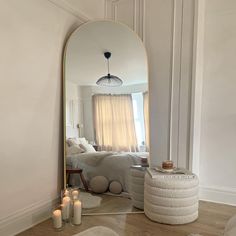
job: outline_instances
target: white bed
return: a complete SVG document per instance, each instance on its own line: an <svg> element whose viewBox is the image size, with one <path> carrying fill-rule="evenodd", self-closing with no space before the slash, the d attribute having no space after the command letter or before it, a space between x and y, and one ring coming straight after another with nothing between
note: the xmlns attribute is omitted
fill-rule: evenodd
<svg viewBox="0 0 236 236"><path fill-rule="evenodd" d="M66 159L67 167L72 169L79 168L83 169L84 176L88 182L92 177L101 175L106 177L110 181L114 180L118 180L122 185L124 192L129 192L129 170L132 165L141 164L141 158L148 158L148 152L137 152L133 153L125 152L103 152L89 152L85 153L75 154L68 155ZM70 184L76 186L80 186L79 177L74 174L70 179Z"/></svg>

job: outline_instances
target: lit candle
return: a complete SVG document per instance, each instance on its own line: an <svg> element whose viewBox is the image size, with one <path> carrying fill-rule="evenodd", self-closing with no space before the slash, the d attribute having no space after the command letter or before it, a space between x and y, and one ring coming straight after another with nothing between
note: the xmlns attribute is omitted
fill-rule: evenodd
<svg viewBox="0 0 236 236"><path fill-rule="evenodd" d="M58 228L57 229L62 227L62 217L61 210L57 210L53 211L53 217L52 215L53 220L53 224L54 228Z"/></svg>
<svg viewBox="0 0 236 236"><path fill-rule="evenodd" d="M65 220L69 219L70 213L70 204L71 202L70 197L67 196L63 198L62 205L62 219Z"/></svg>
<svg viewBox="0 0 236 236"><path fill-rule="evenodd" d="M72 199L74 200L78 199L79 193L79 191L77 190L73 190L72 193Z"/></svg>
<svg viewBox="0 0 236 236"><path fill-rule="evenodd" d="M64 195L65 196L69 196L70 195L70 191L66 189L65 188Z"/></svg>
<svg viewBox="0 0 236 236"><path fill-rule="evenodd" d="M74 217L73 219L73 223L77 225L81 224L81 202L78 200L77 199L74 203L73 213Z"/></svg>

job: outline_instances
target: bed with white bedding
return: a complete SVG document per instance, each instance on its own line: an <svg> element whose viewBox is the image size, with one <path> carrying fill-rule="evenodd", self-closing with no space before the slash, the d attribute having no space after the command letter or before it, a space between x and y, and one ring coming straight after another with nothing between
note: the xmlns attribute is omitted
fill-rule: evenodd
<svg viewBox="0 0 236 236"><path fill-rule="evenodd" d="M141 158L148 158L148 152L134 152L136 153L128 152L109 152L103 151L101 152L88 152L76 154L72 154L68 155L66 159L67 167L73 169L79 168L83 169L83 173L86 180L88 181L95 176L101 175L106 177L110 181L115 180L119 181L122 185L124 192L129 192L129 172L131 165L141 164ZM74 174L70 179L70 184L80 186L79 177Z"/></svg>

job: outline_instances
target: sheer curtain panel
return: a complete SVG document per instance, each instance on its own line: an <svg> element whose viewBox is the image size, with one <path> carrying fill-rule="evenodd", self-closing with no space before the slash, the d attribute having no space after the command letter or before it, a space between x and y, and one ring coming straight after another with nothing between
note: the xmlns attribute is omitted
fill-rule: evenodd
<svg viewBox="0 0 236 236"><path fill-rule="evenodd" d="M96 141L98 145L100 150L113 151L120 151L133 152L138 151L138 147L136 135L135 131L135 127L132 102L132 98L130 94L120 95L99 95L93 95L93 112L95 132Z"/></svg>

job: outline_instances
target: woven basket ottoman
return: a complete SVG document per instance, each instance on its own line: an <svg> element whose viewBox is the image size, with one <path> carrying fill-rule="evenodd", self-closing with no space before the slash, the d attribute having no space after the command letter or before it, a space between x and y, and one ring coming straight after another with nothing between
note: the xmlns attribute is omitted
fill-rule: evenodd
<svg viewBox="0 0 236 236"><path fill-rule="evenodd" d="M198 218L198 186L199 182L197 176L188 171L184 170L185 174L181 174L163 173L159 172L152 168L147 168L147 171L145 175L144 205L144 211L147 217L154 221L161 223L170 224L183 224L192 222Z"/></svg>
<svg viewBox="0 0 236 236"><path fill-rule="evenodd" d="M130 169L130 193L132 201L132 205L137 208L143 210L144 208L144 179L146 171L146 167L145 167L138 165L132 165Z"/></svg>

